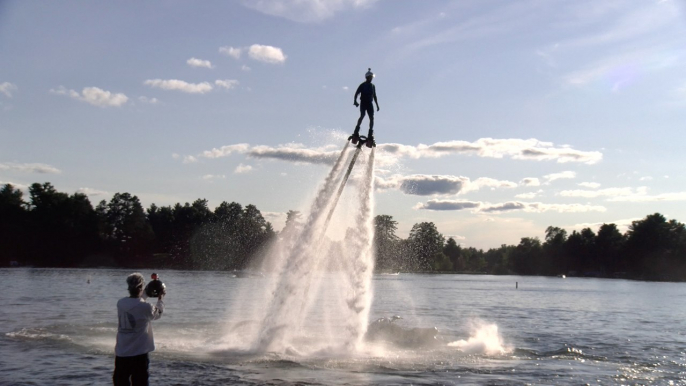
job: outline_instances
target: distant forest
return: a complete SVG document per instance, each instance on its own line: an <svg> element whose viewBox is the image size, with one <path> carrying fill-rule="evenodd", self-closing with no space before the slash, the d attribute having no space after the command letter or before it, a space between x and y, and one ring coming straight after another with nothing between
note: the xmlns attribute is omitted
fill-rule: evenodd
<svg viewBox="0 0 686 386"><path fill-rule="evenodd" d="M30 185L28 201L24 197L23 192L6 183L0 190L0 264L5 267L13 265L44 267L97 267L101 266L231 270L247 268L252 260L258 258L279 235L264 218L256 206L224 202L211 211L203 198L190 203L159 207L154 204L145 210L137 197L128 193L117 193L108 201L102 200L94 208L86 195L81 193L68 194L56 191L51 183ZM487 250L463 247L452 238L446 239L431 221L414 224L407 240L396 236L397 223L390 215L378 215L374 218L375 232L374 243L377 272L444 272L504 274L586 276L678 281L686 281L686 233L684 224L655 213L633 222L626 233L622 234L615 224L603 224L596 233L589 228L569 234L566 230L553 226L547 227L543 241L536 237L525 237L516 245L505 245ZM285 228L301 226L298 212L289 210Z"/></svg>

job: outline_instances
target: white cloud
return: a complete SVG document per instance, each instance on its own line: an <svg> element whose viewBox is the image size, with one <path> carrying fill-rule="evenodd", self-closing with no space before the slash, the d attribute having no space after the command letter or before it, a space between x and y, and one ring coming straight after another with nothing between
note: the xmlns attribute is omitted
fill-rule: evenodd
<svg viewBox="0 0 686 386"><path fill-rule="evenodd" d="M237 174L245 174L251 172L253 169L254 168L250 165L244 165L241 163L235 168L234 173Z"/></svg>
<svg viewBox="0 0 686 386"><path fill-rule="evenodd" d="M82 187L77 190L77 193L81 193L86 195L87 196L100 196L109 195L110 193L106 191L99 190L86 187Z"/></svg>
<svg viewBox="0 0 686 386"><path fill-rule="evenodd" d="M553 173L543 176L544 179L546 179L547 183L553 182L553 181L561 179L572 179L576 178L576 172L570 171L563 171L565 172Z"/></svg>
<svg viewBox="0 0 686 386"><path fill-rule="evenodd" d="M224 80L216 80L215 83L218 86L226 89L230 89L234 88L239 84L239 80L233 80L228 79Z"/></svg>
<svg viewBox="0 0 686 386"><path fill-rule="evenodd" d="M540 180L537 178L524 178L518 183L522 186L540 186Z"/></svg>
<svg viewBox="0 0 686 386"><path fill-rule="evenodd" d="M10 181L0 181L0 187L2 187L7 184L12 185L12 187L16 190L21 190L26 194L30 193L28 191L29 186L25 184L17 183Z"/></svg>
<svg viewBox="0 0 686 386"><path fill-rule="evenodd" d="M176 153L173 153L172 156L175 159L182 159L182 163L186 164L193 163L197 162L198 161L196 157L187 155L183 156L180 155Z"/></svg>
<svg viewBox="0 0 686 386"><path fill-rule="evenodd" d="M250 0L242 0L243 5L247 7L269 15L286 18L298 22L318 22L331 17L336 13L350 9L363 9L374 4L377 0L285 0L262 0L258 1Z"/></svg>
<svg viewBox="0 0 686 386"><path fill-rule="evenodd" d="M419 203L413 208L419 210L423 209L425 210L444 211L448 211L468 209L473 209L477 210L483 204L479 202L463 200L430 200L425 203Z"/></svg>
<svg viewBox="0 0 686 386"><path fill-rule="evenodd" d="M470 210L474 213L500 213L516 211L520 211L533 213L552 212L565 213L594 212L605 212L606 208L602 206L598 206L579 204L546 204L538 202L530 203L526 202L512 201L494 204L476 201L454 200L430 200L425 203L419 203L413 208L419 210L432 210L436 211L457 210Z"/></svg>
<svg viewBox="0 0 686 386"><path fill-rule="evenodd" d="M13 97L12 96L12 91L13 91L17 90L17 86L15 84L8 82L2 82L4 83L0 83L0 93L4 94L5 95L9 98Z"/></svg>
<svg viewBox="0 0 686 386"><path fill-rule="evenodd" d="M252 70L251 69L250 67L246 65L242 65L241 67L241 71L242 70L247 72Z"/></svg>
<svg viewBox="0 0 686 386"><path fill-rule="evenodd" d="M114 94L108 91L103 90L97 87L85 87L80 94L76 90L67 89L63 86L61 86L56 89L50 89L51 93L59 95L65 95L90 104L101 107L119 107L128 101L128 97L122 93L118 93Z"/></svg>
<svg viewBox="0 0 686 386"><path fill-rule="evenodd" d="M39 163L16 163L11 162L7 163L0 163L0 170L21 172L24 173L52 174L60 174L61 170L53 166L45 164Z"/></svg>
<svg viewBox="0 0 686 386"><path fill-rule="evenodd" d="M243 143L243 144L228 145L217 148L213 148L212 150L204 151L200 156L207 158L219 158L228 156L235 152L238 153L244 153L248 151L251 145Z"/></svg>
<svg viewBox="0 0 686 386"><path fill-rule="evenodd" d="M207 174L200 177L204 180L213 180L220 179L224 179L227 177L224 175L219 175Z"/></svg>
<svg viewBox="0 0 686 386"><path fill-rule="evenodd" d="M590 164L597 162L603 157L600 153L578 151L565 147L554 148L552 144L540 142L534 139L530 140L520 140L512 139L502 140L483 138L471 143L462 141L442 142L431 145L422 145L414 146L395 143L386 143L377 145L376 164L381 168L397 165L401 158L436 158L454 154L476 155L483 157L502 158L506 156L516 159L523 159L543 161L548 160L557 160L557 162L582 162ZM206 158L216 158L226 156L234 152L247 153L249 157L304 163L331 164L337 159L339 152L336 144L333 148L326 146L318 148L307 149L302 145L289 144L275 147L267 146L251 146L247 144L234 144L206 151L199 155ZM478 188L482 186L501 187L502 181L484 179L478 181L474 181L472 187ZM540 186L540 181L535 178L524 178L519 184L526 186ZM559 176L552 174L546 177L550 180L561 178L573 178L569 174L574 172L565 172ZM514 187L516 183L505 181L507 187Z"/></svg>
<svg viewBox="0 0 686 386"><path fill-rule="evenodd" d="M241 57L242 49L240 48L236 48L229 46L224 46L219 48L219 53L232 57L235 59L239 59Z"/></svg>
<svg viewBox="0 0 686 386"><path fill-rule="evenodd" d="M639 177L639 181L649 181L653 180L653 177L649 176L645 176L640 178Z"/></svg>
<svg viewBox="0 0 686 386"><path fill-rule="evenodd" d="M192 67L199 68L206 68L211 69L214 67L210 61L208 60L203 60L193 57L189 59L188 59L186 63L190 66Z"/></svg>
<svg viewBox="0 0 686 386"><path fill-rule="evenodd" d="M592 189L596 189L602 185L600 183L592 182L582 182L578 184L580 186Z"/></svg>
<svg viewBox="0 0 686 386"><path fill-rule="evenodd" d="M378 149L386 153L398 156L414 158L436 158L451 154L477 155L481 157L494 158L509 157L520 160L534 160L538 161L555 160L559 163L576 162L591 164L599 162L603 155L599 152L587 152L572 149L568 146L556 147L550 142L544 142L533 139L524 140L520 139L504 139L482 138L473 142L461 141L438 142L432 145L424 145L412 146L389 143L377 145Z"/></svg>
<svg viewBox="0 0 686 386"><path fill-rule="evenodd" d="M255 146L249 151L248 156L255 158L273 159L301 163L324 164L333 164L338 157L340 152L338 151L325 151L321 149L306 149L290 147L280 147L276 148L267 146Z"/></svg>
<svg viewBox="0 0 686 386"><path fill-rule="evenodd" d="M675 193L666 193L655 195L647 195L639 194L620 196L612 197L607 201L618 202L650 202L673 201L686 201L686 192L677 192Z"/></svg>
<svg viewBox="0 0 686 386"><path fill-rule="evenodd" d="M526 199L532 199L538 196L542 193L543 193L543 190L539 190L536 192L531 192L519 194L515 195L515 198Z"/></svg>
<svg viewBox="0 0 686 386"><path fill-rule="evenodd" d="M634 190L634 189L627 187L625 188L610 188L598 190L568 190L562 191L557 195L567 197L582 197L586 198L609 197L636 196L644 196L647 192L647 187L640 187Z"/></svg>
<svg viewBox="0 0 686 386"><path fill-rule="evenodd" d="M160 101L156 98L149 98L145 96L140 96L138 99L140 102L150 104L158 104L159 102Z"/></svg>
<svg viewBox="0 0 686 386"><path fill-rule="evenodd" d="M195 84L186 82L181 80L173 79L168 80L156 79L149 80L145 80L144 84L156 88L167 90L177 90L188 93L196 93L203 94L212 90L213 88L211 84L207 82L204 82Z"/></svg>
<svg viewBox="0 0 686 386"><path fill-rule="evenodd" d="M263 62L267 63L276 64L285 62L287 57L280 48L275 47L266 45L253 44L253 45L249 47L248 54L252 59Z"/></svg>
<svg viewBox="0 0 686 386"><path fill-rule="evenodd" d="M503 181L490 178L482 177L472 181L468 177L444 175L411 175L405 176L399 175L395 175L388 178L376 177L375 183L376 189L397 189L408 195L417 195L421 196L432 195L453 195L466 193L472 191L476 191L484 187L497 188L513 188L518 185L509 181Z"/></svg>

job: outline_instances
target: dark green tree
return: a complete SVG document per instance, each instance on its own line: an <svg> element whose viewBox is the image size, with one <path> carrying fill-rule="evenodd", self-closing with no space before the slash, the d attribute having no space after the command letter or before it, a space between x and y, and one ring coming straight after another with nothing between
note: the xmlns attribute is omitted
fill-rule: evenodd
<svg viewBox="0 0 686 386"><path fill-rule="evenodd" d="M511 268L515 273L523 275L533 275L538 274L539 263L542 255L542 246L540 240L537 238L524 237L511 254Z"/></svg>
<svg viewBox="0 0 686 386"><path fill-rule="evenodd" d="M463 259L461 259L461 254L462 248L457 243L454 238L450 237L443 248L443 254L450 260L452 265L451 270L460 271L465 271L466 265Z"/></svg>
<svg viewBox="0 0 686 386"><path fill-rule="evenodd" d="M626 263L623 259L623 253L625 238L618 229L615 224L602 224L596 236L595 246L599 262L605 275L610 276L616 272L626 271Z"/></svg>
<svg viewBox="0 0 686 386"><path fill-rule="evenodd" d="M388 215L377 215L374 219L374 226L375 230L373 243L374 243L376 261L375 268L379 271L397 271L400 267L400 263L398 253L398 242L399 238L396 234L398 221L393 220L393 217Z"/></svg>
<svg viewBox="0 0 686 386"><path fill-rule="evenodd" d="M4 184L0 190L0 264L4 267L9 265L11 261L25 262L27 258L26 251L29 215L23 197L22 191L14 188L11 184Z"/></svg>
<svg viewBox="0 0 686 386"><path fill-rule="evenodd" d="M133 265L142 266L150 264L150 259L154 242L154 233L138 197L127 193L115 193L109 203L101 201L96 210L103 226L103 236L110 252L114 254L120 265L129 266Z"/></svg>
<svg viewBox="0 0 686 386"><path fill-rule="evenodd" d="M416 270L427 271L431 270L434 266L434 262L438 259L442 259L442 251L445 240L442 234L438 232L437 228L433 222L424 222L413 225L408 239L412 253L412 257L411 263Z"/></svg>
<svg viewBox="0 0 686 386"><path fill-rule="evenodd" d="M541 267L547 275L567 273L569 270L569 259L565 249L565 243L567 239L567 233L565 230L558 227L549 226L546 231L545 241L543 245L543 251L544 255L545 267Z"/></svg>

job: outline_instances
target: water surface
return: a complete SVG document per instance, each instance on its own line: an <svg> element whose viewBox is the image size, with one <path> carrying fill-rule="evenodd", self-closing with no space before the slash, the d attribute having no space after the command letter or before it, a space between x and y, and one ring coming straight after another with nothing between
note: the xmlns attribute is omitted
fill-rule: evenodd
<svg viewBox="0 0 686 386"><path fill-rule="evenodd" d="M311 327L298 333L301 339L289 352L259 353L239 348L240 330L258 322L240 316L268 301L258 296L266 278L240 278L229 272L161 271L160 275L168 288L165 315L153 324L157 350L151 354L151 383L168 385L281 384L363 385L370 384L480 384L503 385L536 384L686 384L686 284L583 278L403 274L374 276L371 320L397 315L403 318L393 322L408 336L374 340L352 350L337 346L309 353L313 341L321 342L322 334L336 337L336 329L346 324L332 316L318 317L317 307L327 308L325 293L311 311ZM125 277L131 271L114 269L18 269L0 269L3 291L0 302L0 385L101 385L110 383L116 330L116 301L126 295ZM439 329L435 339L413 334L433 327ZM147 277L152 271L140 270Z"/></svg>

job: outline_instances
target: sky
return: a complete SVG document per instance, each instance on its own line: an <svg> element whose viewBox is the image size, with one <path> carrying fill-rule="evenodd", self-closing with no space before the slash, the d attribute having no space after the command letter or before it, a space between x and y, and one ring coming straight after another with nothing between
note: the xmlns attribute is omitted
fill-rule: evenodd
<svg viewBox="0 0 686 386"><path fill-rule="evenodd" d="M458 1L322 0L54 2L0 0L0 184L10 183L25 191L32 182L51 182L59 192L87 194L94 205L118 192L135 194L146 208L207 199L212 210L223 201L256 205L277 230L282 229L287 210L306 210L359 117L352 96L369 68L373 70L380 110L376 115L375 214L391 215L398 223L398 235L405 238L414 224L430 220L443 235L469 247L488 248L517 243L523 237L544 237L548 225L571 231L613 222L624 232L631 223L655 212L686 222L686 134L686 2L681 0Z"/></svg>

